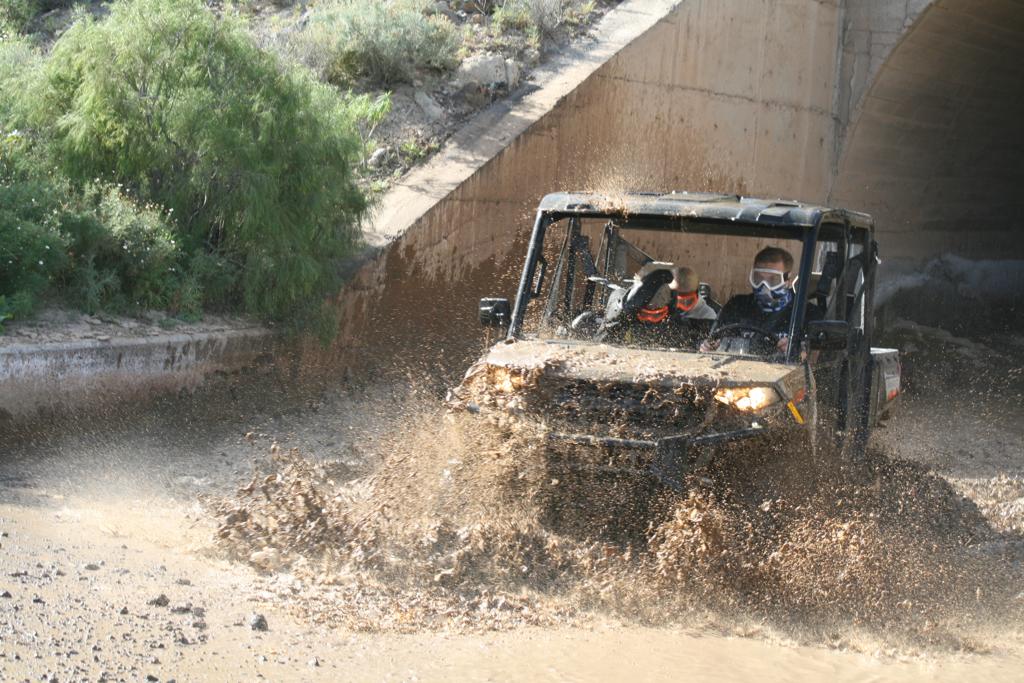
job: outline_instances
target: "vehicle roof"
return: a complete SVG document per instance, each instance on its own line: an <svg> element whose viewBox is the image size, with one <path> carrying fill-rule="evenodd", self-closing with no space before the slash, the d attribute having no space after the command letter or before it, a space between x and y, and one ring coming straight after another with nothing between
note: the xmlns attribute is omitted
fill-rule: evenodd
<svg viewBox="0 0 1024 683"><path fill-rule="evenodd" d="M874 226L871 217L863 213L787 200L757 198L723 194L679 192L663 193L625 193L621 194L566 192L549 194L542 199L539 210L544 212L595 217L632 216L700 219L758 225L811 227L823 219L848 219L852 225L870 230Z"/></svg>

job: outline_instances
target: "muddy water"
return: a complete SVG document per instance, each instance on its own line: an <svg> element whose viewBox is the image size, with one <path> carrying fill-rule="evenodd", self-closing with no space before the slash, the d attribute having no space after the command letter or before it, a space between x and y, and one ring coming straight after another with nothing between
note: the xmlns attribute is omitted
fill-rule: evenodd
<svg viewBox="0 0 1024 683"><path fill-rule="evenodd" d="M278 450L244 488L211 506L218 521L218 546L233 558L271 572L292 574L303 586L294 591L293 605L318 620L363 630L501 629L583 623L604 615L635 624L686 624L706 610L739 623L758 622L795 641L850 647L852 642L901 651L978 651L1000 642L988 625L1015 629L1024 616L1021 538L998 529L942 478L874 450L864 472L777 449L732 452L693 475L688 496L676 497L633 477L576 474L562 468L526 424L493 428L476 417L447 415L439 408L406 402L399 409L404 430L381 443L372 475L349 478L347 469L301 452Z"/></svg>
<svg viewBox="0 0 1024 683"><path fill-rule="evenodd" d="M436 427L416 429L416 406L430 402L430 392L410 403L415 386L393 387L382 394L343 392L297 401L276 401L273 385L232 397L232 391L211 391L120 422L59 428L20 443L4 439L0 458L0 679L18 680L55 672L59 679L270 680L677 680L682 670L696 680L1018 680L1024 650L1020 623L972 606L998 581L997 571L1019 567L1011 526L989 525L996 535L982 543L963 542L977 551L1003 548L976 576L924 585L923 599L957 608L908 620L888 617L858 621L856 612L864 609L863 594L827 603L762 607L749 598L782 594L717 584L709 593L674 582L657 586L657 571L609 546L559 537L533 525L527 514L496 516L512 526L510 535L519 541L509 556L510 528L486 525L488 510L516 510L506 486L501 497L450 497L451 481L478 488L497 477L507 480L509 462L473 433L470 453L490 453L494 466L480 471L452 461L466 439ZM268 472L292 446L314 463L333 463L323 472L338 485L350 482L342 511L366 510L358 485L381 472L380 462L409 451L444 457L394 463L391 482L377 483L405 514L393 514L375 530L391 534L390 557L374 566L309 564L310 551L275 559L226 553L217 536L216 501L238 500L236 490L254 470ZM994 441L1006 451L973 450L968 437L954 445L980 457L959 457L954 478L974 480L979 501L996 488L984 483L1000 477L1020 480L1024 467L1012 441ZM948 524L961 528L978 521L941 490L940 509L954 515L937 529L907 526L911 534L944 542L924 549L941 567L942 553L956 552ZM799 557L840 560L797 565L796 584L836 583L847 557L853 569L873 567L870 553ZM870 522L859 529L868 549L887 551L886 562L909 559L917 544L904 533L875 546ZM941 435L929 444L914 430L916 422L890 424L889 434L912 436L924 451L942 447ZM937 500L896 478L888 501ZM536 575L524 582L501 572L525 563ZM924 524L937 508L914 509L901 519ZM268 618L266 633L248 627L252 613ZM703 528L687 513L680 531ZM757 522L761 500L742 513ZM750 558L765 557L768 546L750 547ZM437 553L404 542L424 538ZM763 542L779 541L766 527L758 531ZM162 593L170 599L166 607L148 604Z"/></svg>
<svg viewBox="0 0 1024 683"><path fill-rule="evenodd" d="M766 680L807 681L1018 681L1023 660L1015 656L964 657L897 660L767 642L747 637L677 629L625 628L614 626L600 626L588 629L529 630L489 637L466 637L457 647L437 649L437 640L412 637L405 641L410 654L421 663L410 670L425 680L553 681L558 682L606 680L666 681L743 681Z"/></svg>
<svg viewBox="0 0 1024 683"><path fill-rule="evenodd" d="M650 680L742 680L1019 680L1024 642L1019 622L973 623L973 638L932 643L887 637L885 625L857 625L842 617L834 630L810 629L749 606L709 609L697 603L670 615L654 608L640 617L607 594L603 603L566 587L539 592L537 582L513 591L484 557L462 556L477 562L463 593L474 603L468 611L455 585L442 605L432 580L410 592L420 594L419 614L371 572L352 584L342 575L320 584L299 567L262 572L253 561L227 558L215 541L217 521L204 501L230 496L252 467L270 468L273 443L279 455L293 446L320 460L348 463L328 470L338 480L358 481L376 470L369 461L400 446L394 438L368 438L382 425L367 396L333 396L292 410L244 414L225 396L211 397L240 411L213 416L199 398L123 429L96 426L82 438L54 434L30 444L6 444L0 468L0 590L12 595L0 600L0 679L37 679L52 672L61 680L125 679L236 680L262 676L268 680ZM621 582L606 576L609 590L642 595L636 582L651 578L632 564ZM438 476L458 468L447 460L394 469ZM429 495L407 500L417 513L445 508L444 500L422 503ZM507 620L523 603L537 612L537 619ZM269 631L252 631L248 621L255 612L267 617ZM1006 459L999 471L1019 478L1021 463ZM485 573L493 588L484 607L478 588ZM893 560L907 551L905 540L889 545ZM650 607L671 599L664 592L651 596ZM169 598L167 607L148 604L163 593ZM437 431L415 444L422 452ZM393 426L404 418L391 413L384 421ZM442 489L419 485L413 489L430 494ZM952 587L938 599L958 600ZM416 568L402 567L407 581ZM345 621L355 610L361 622Z"/></svg>

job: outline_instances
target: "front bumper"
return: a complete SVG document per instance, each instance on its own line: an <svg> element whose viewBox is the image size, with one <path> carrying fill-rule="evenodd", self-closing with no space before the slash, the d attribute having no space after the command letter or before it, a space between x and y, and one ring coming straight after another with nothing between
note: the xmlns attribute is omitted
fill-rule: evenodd
<svg viewBox="0 0 1024 683"><path fill-rule="evenodd" d="M550 431L547 436L549 443L566 443L585 446L623 449L628 453L630 468L635 471L646 470L664 484L678 492L683 492L683 479L687 473L704 465L710 457L709 451L697 452L699 447L710 446L753 438L765 432L765 427L754 425L748 428L700 435L675 435L652 440L612 438L581 434L568 434ZM608 466L599 468L623 472L623 467ZM650 452L653 457L641 458L643 452ZM596 466L587 466L592 470Z"/></svg>

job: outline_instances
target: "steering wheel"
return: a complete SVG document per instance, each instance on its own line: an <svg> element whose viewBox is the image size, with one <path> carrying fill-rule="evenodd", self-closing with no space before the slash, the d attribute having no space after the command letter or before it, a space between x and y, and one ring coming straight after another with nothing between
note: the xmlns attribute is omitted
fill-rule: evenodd
<svg viewBox="0 0 1024 683"><path fill-rule="evenodd" d="M746 323L732 323L720 327L712 331L707 338L709 340L715 340L720 339L725 336L734 336L729 333L740 331L747 331L752 332L760 336L760 341L764 342L771 351L775 350L778 342L778 338L775 334L764 329L758 326Z"/></svg>

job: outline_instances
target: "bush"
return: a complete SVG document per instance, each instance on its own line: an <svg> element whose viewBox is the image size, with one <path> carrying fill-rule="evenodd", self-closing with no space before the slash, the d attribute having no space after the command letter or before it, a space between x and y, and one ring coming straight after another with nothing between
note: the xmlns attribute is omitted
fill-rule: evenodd
<svg viewBox="0 0 1024 683"><path fill-rule="evenodd" d="M67 248L70 242L60 229L58 208L52 201L53 191L43 183L13 183L0 180L0 294L7 296L8 304L13 298L22 301L23 305L13 314L24 314L31 310L50 288L52 283L61 277L67 266Z"/></svg>
<svg viewBox="0 0 1024 683"><path fill-rule="evenodd" d="M493 21L500 32L510 29L527 30L536 31L538 35L550 37L561 24L564 18L563 0L506 0L494 10Z"/></svg>
<svg viewBox="0 0 1024 683"><path fill-rule="evenodd" d="M0 0L0 34L7 32L18 32L24 30L28 24L35 16L39 10L39 3L35 0Z"/></svg>
<svg viewBox="0 0 1024 683"><path fill-rule="evenodd" d="M456 28L443 16L426 17L424 12L431 3L426 0L326 0L317 7L307 30L299 36L305 61L329 81L336 84L344 84L358 78L365 78L380 84L411 82L419 69L450 70L458 64L456 54L460 43Z"/></svg>
<svg viewBox="0 0 1024 683"><path fill-rule="evenodd" d="M42 61L40 56L28 43L24 38L12 34L0 35L0 146L4 145L4 139L15 126L14 114L25 91ZM0 34L2 34L2 24L0 24ZM7 140L8 145L13 141Z"/></svg>
<svg viewBox="0 0 1024 683"><path fill-rule="evenodd" d="M179 309L180 290L185 278L183 253L169 222L155 207L138 205L123 195L118 188L109 186L89 186L80 199L76 212L68 214L64 220L64 231L72 241L69 251L73 260L69 293L74 303L90 312L101 310L131 311L142 309Z"/></svg>
<svg viewBox="0 0 1024 683"><path fill-rule="evenodd" d="M316 305L335 283L333 263L353 245L365 202L351 174L361 151L354 108L303 70L287 66L256 47L242 25L229 17L216 18L200 0L121 0L103 22L83 17L57 41L34 86L21 88L14 108L50 161L79 188L117 184L123 191L94 193L84 188L85 214L80 216L74 230L95 237L81 257L79 273L100 300L115 288L127 295L129 305L174 305L175 297L191 301L206 279L228 289L214 298L240 302L249 312L275 319L294 317L301 306ZM185 253L198 271L176 271L180 288L176 296L165 287L168 270ZM125 246L127 261L113 259L101 233L105 227L108 239ZM132 209L122 193L132 194L148 205ZM209 263L229 264L217 271L225 277L210 277ZM157 206L167 208L174 222L161 218ZM200 254L211 255L212 261L192 258Z"/></svg>
<svg viewBox="0 0 1024 683"><path fill-rule="evenodd" d="M9 32L18 33L38 29L38 26L32 26L34 20L42 14L55 9L65 8L74 4L77 0L0 0L0 35Z"/></svg>
<svg viewBox="0 0 1024 683"><path fill-rule="evenodd" d="M45 177L31 177L27 171L33 167L26 136L18 131L5 131L0 124L0 295L5 297L5 316L22 315L30 311L66 269L69 240L61 230L60 220L64 188L52 183ZM0 107L5 102L0 95ZM0 58L4 51L0 45ZM4 70L0 65L0 78ZM7 84L0 80L0 87ZM12 302L20 303L12 308Z"/></svg>
<svg viewBox="0 0 1024 683"><path fill-rule="evenodd" d="M0 140L0 266L0 292L9 304L19 303L7 312L21 318L51 294L63 293L64 299L89 311L149 308L174 308L184 275L181 270L182 255L169 222L154 207L141 207L110 185L89 185L83 193L75 190L65 180L48 176L27 148L23 136L9 134Z"/></svg>

